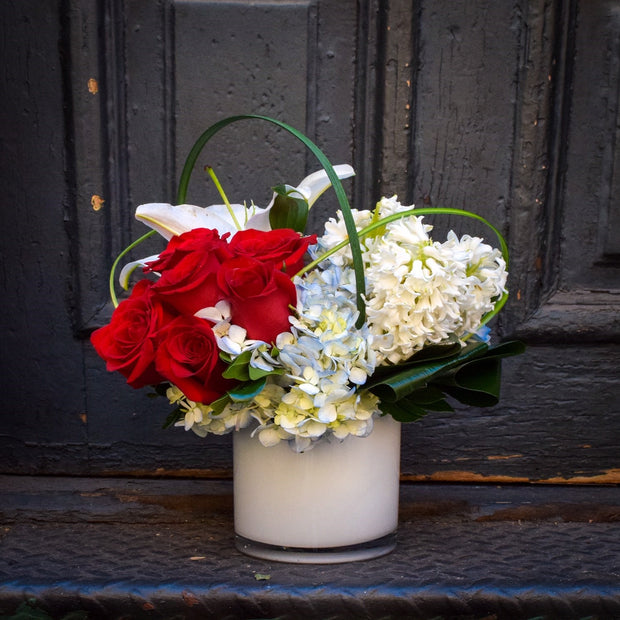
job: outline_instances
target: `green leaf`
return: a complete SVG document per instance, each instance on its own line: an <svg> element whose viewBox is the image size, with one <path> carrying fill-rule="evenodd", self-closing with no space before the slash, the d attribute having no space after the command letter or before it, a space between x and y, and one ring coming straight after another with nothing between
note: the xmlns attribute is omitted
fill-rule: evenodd
<svg viewBox="0 0 620 620"><path fill-rule="evenodd" d="M210 406L213 410L213 415L217 415L221 414L225 407L231 400L228 394L226 394L211 403L210 402Z"/></svg>
<svg viewBox="0 0 620 620"><path fill-rule="evenodd" d="M252 352L249 350L243 352L234 359L222 374L223 377L227 379L234 379L240 381L247 381L251 378L248 370Z"/></svg>
<svg viewBox="0 0 620 620"><path fill-rule="evenodd" d="M380 366L376 368L373 377L378 378L388 375L393 375L412 366L421 364L425 362L443 360L445 361L456 358L462 350L462 345L458 342L453 343L437 345L429 345L425 347L406 360L394 365Z"/></svg>
<svg viewBox="0 0 620 620"><path fill-rule="evenodd" d="M266 384L266 377L264 377L255 381L249 381L228 392L229 397L236 402L241 402L250 400L260 393Z"/></svg>
<svg viewBox="0 0 620 620"><path fill-rule="evenodd" d="M272 375L279 375L284 374L284 369L276 369L266 370L252 366L248 367L250 381L251 380L255 380Z"/></svg>
<svg viewBox="0 0 620 620"><path fill-rule="evenodd" d="M381 402L379 406L382 412L393 417L396 421L406 423L415 422L430 413L423 408L407 399L402 399L397 402Z"/></svg>
<svg viewBox="0 0 620 620"><path fill-rule="evenodd" d="M416 390L406 397L407 402L432 411L454 411L454 409L445 399L445 394L443 390L436 386L426 386L426 387Z"/></svg>
<svg viewBox="0 0 620 620"><path fill-rule="evenodd" d="M269 212L269 219L272 229L285 228L292 229L300 233L304 233L308 217L309 207L307 200L294 188L287 190L287 186L280 185L273 188L276 193L274 203Z"/></svg>
<svg viewBox="0 0 620 620"><path fill-rule="evenodd" d="M441 361L433 361L414 365L406 367L402 370L396 370L394 374L382 377L379 381L369 383L368 388L384 402L395 402L404 398L416 390L425 387L433 377L450 369L456 367L473 358L484 354L488 349L488 344L480 342L472 342L462 348L460 354Z"/></svg>
<svg viewBox="0 0 620 620"><path fill-rule="evenodd" d="M518 355L524 352L526 346L518 341L509 341L490 348L486 354L482 357L466 363L459 367L452 370L444 376L439 377L436 382L438 386L442 387L448 394L463 404L479 407L487 407L496 405L499 401L501 382L501 359L508 356Z"/></svg>
<svg viewBox="0 0 620 620"><path fill-rule="evenodd" d="M424 408L432 411L436 411L453 412L454 408L443 398L433 402L425 404Z"/></svg>
<svg viewBox="0 0 620 620"><path fill-rule="evenodd" d="M499 401L501 378L501 361L496 358L489 358L475 361L464 366L453 373L438 379L437 384L448 394L463 404L478 407L487 407L496 405Z"/></svg>

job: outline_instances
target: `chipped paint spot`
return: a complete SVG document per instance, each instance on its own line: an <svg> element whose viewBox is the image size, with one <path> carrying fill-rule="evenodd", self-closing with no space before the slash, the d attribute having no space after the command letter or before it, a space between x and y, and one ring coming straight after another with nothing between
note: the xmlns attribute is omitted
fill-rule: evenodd
<svg viewBox="0 0 620 620"><path fill-rule="evenodd" d="M559 476L543 480L535 481L537 482L547 484L620 484L620 468L611 468L600 474L587 476L585 475L566 477Z"/></svg>
<svg viewBox="0 0 620 620"><path fill-rule="evenodd" d="M509 455L493 455L487 456L487 460L508 460L518 458L523 458L523 454L513 454Z"/></svg>
<svg viewBox="0 0 620 620"><path fill-rule="evenodd" d="M98 93L98 83L96 79L92 78L91 77L88 81L88 91L93 95Z"/></svg>
<svg viewBox="0 0 620 620"><path fill-rule="evenodd" d="M587 475L578 475L569 477L559 476L541 479L533 479L526 476L492 475L486 475L475 472L456 470L448 470L438 471L431 474L404 474L400 477L402 482L460 482L467 483L471 482L501 484L522 483L541 484L564 484L568 485L595 484L620 484L620 468L613 468L599 474Z"/></svg>
<svg viewBox="0 0 620 620"><path fill-rule="evenodd" d="M86 424L87 422L87 414L83 413L81 413L80 415L79 413L80 420L81 418L82 423Z"/></svg>
<svg viewBox="0 0 620 620"><path fill-rule="evenodd" d="M527 483L532 481L526 477L517 477L502 475L485 475L473 472L454 470L437 471L429 475L401 475L401 481L424 482L432 481L437 482L488 482L500 484L509 483Z"/></svg>
<svg viewBox="0 0 620 620"><path fill-rule="evenodd" d="M98 211L102 209L105 201L101 196L97 195L93 195L91 198L91 205L94 211Z"/></svg>
<svg viewBox="0 0 620 620"><path fill-rule="evenodd" d="M186 605L190 607L197 605L200 603L199 599L192 593L188 591L183 591L182 594L183 599Z"/></svg>

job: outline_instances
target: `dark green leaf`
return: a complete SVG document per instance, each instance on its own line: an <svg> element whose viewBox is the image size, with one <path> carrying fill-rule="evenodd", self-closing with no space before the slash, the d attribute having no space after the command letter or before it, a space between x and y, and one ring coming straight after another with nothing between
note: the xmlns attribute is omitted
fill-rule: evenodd
<svg viewBox="0 0 620 620"><path fill-rule="evenodd" d="M440 411L451 412L455 409L443 398L433 402L425 404L423 408L433 411Z"/></svg>
<svg viewBox="0 0 620 620"><path fill-rule="evenodd" d="M454 343L435 345L428 345L406 360L394 365L380 366L376 368L373 376L378 378L390 374L394 374L399 371L404 370L412 366L433 361L453 359L457 357L463 348L459 341Z"/></svg>
<svg viewBox="0 0 620 620"><path fill-rule="evenodd" d="M436 378L433 383L458 401L469 406L484 407L494 406L499 402L501 382L501 358L519 354L525 350L524 344L518 341L509 341L490 348L484 356L465 363L443 375Z"/></svg>
<svg viewBox="0 0 620 620"><path fill-rule="evenodd" d="M451 396L463 404L479 407L487 407L496 405L499 400L501 377L501 360L494 358L474 361L450 375L439 379L439 385Z"/></svg>
<svg viewBox="0 0 620 620"><path fill-rule="evenodd" d="M515 339L514 341L507 341L490 347L488 354L484 357L508 357L523 354L527 348L524 343Z"/></svg>
<svg viewBox="0 0 620 620"><path fill-rule="evenodd" d="M416 390L425 387L434 376L459 366L469 360L484 354L488 349L488 345L481 342L472 342L462 348L461 353L457 356L452 356L443 361L436 361L408 366L390 376L383 376L379 381L370 383L368 388L384 402L394 402L404 398Z"/></svg>
<svg viewBox="0 0 620 620"><path fill-rule="evenodd" d="M407 400L426 409L430 409L434 411L453 411L453 407L446 401L444 391L435 386L427 386L411 393L407 398Z"/></svg>
<svg viewBox="0 0 620 620"><path fill-rule="evenodd" d="M281 185L274 188L276 195L274 202L269 212L269 219L272 229L283 228L289 228L301 233L305 231L308 215L309 208L307 200L300 195L296 190L288 191L286 187Z"/></svg>
<svg viewBox="0 0 620 620"><path fill-rule="evenodd" d="M429 413L423 408L407 399L402 399L397 402L381 402L379 407L384 414L390 415L397 421L405 423L414 422L420 419Z"/></svg>
<svg viewBox="0 0 620 620"><path fill-rule="evenodd" d="M426 405L437 401L445 397L443 391L436 387L430 386L426 386L411 393L407 398L414 403L421 405Z"/></svg>

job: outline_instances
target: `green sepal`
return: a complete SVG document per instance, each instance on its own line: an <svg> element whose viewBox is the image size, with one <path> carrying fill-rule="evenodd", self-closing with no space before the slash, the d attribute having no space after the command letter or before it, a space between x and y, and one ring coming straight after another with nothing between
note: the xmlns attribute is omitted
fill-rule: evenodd
<svg viewBox="0 0 620 620"><path fill-rule="evenodd" d="M274 202L269 212L269 220L272 229L281 229L285 228L292 229L303 234L307 223L309 208L308 202L295 188L287 189L287 185L279 185L273 188L276 194Z"/></svg>
<svg viewBox="0 0 620 620"><path fill-rule="evenodd" d="M248 381L228 392L228 395L232 401L238 402L242 402L250 400L259 394L266 384L266 377L253 381Z"/></svg>

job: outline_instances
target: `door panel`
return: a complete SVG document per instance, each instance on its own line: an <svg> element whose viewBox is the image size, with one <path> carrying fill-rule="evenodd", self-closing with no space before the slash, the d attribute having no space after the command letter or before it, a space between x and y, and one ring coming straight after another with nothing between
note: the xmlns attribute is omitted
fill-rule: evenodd
<svg viewBox="0 0 620 620"><path fill-rule="evenodd" d="M522 0L516 3L353 0L228 1L210 0L59 0L48 13L37 10L37 0L0 4L8 46L3 91L2 185L3 263L3 367L6 409L0 420L0 468L7 472L224 475L231 471L230 438L202 440L180 430L161 431L169 406L127 386L122 378L108 373L88 342L89 332L109 320L108 272L116 254L146 229L132 218L135 207L144 202L175 201L177 178L191 144L206 127L227 115L248 112L274 116L306 132L335 163L352 162L358 175L346 184L355 206L368 209L382 195L398 194L403 202L470 209L494 221L506 235L511 249L510 301L494 327L494 338L520 336L530 345L525 355L505 362L502 404L489 410L465 409L428 417L403 431L402 476L413 480L618 482L620 285L616 226L619 222L620 10L613 0ZM273 184L298 181L317 165L293 138L264 123L245 121L218 133L196 165L188 200L201 205L220 201L202 167L212 165L232 200L266 203ZM426 218L441 236L448 227L487 234L453 218ZM337 205L328 194L311 213L314 232ZM136 257L160 251L162 244L155 239L135 251Z"/></svg>

